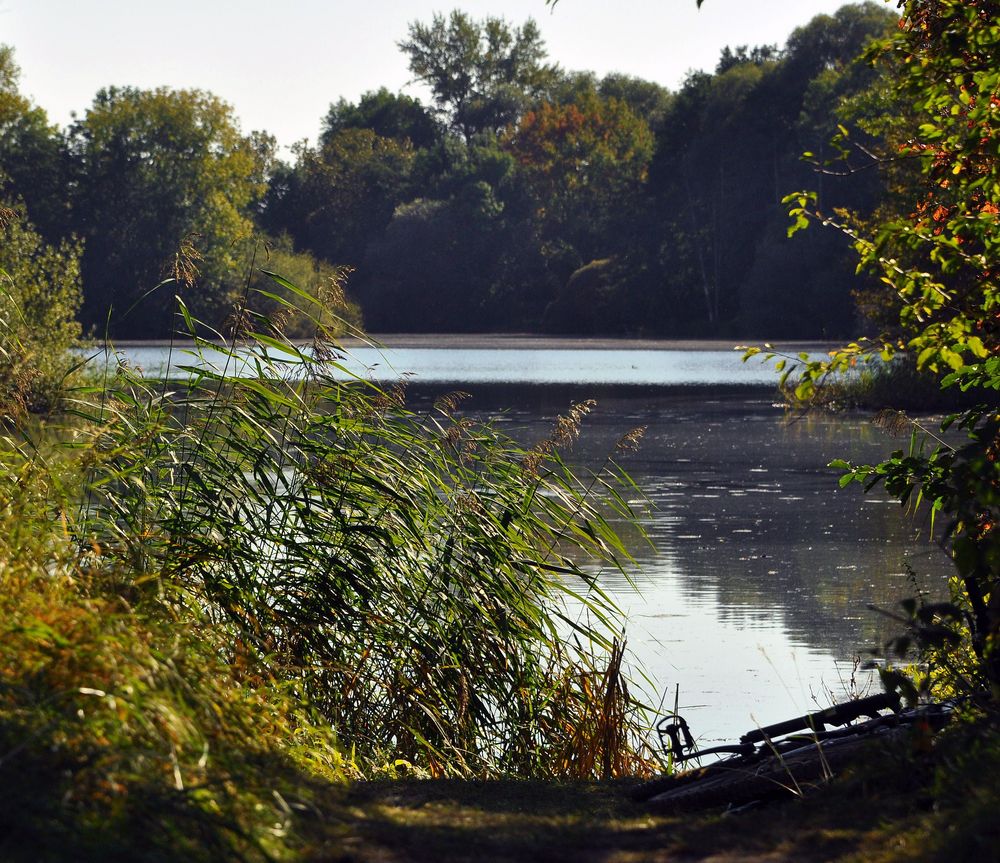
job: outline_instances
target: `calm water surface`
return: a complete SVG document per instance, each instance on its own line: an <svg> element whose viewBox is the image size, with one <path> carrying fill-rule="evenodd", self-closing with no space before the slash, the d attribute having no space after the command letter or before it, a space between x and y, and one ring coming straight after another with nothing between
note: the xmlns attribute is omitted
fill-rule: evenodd
<svg viewBox="0 0 1000 863"><path fill-rule="evenodd" d="M655 549L631 535L637 561L631 585L617 574L608 574L607 586L629 615L628 644L653 682L647 697L672 704L676 686L691 728L706 744L841 698L853 677L859 686L875 686L868 676L854 673L855 657L893 631L867 607L871 602L888 609L918 586L943 596L950 567L946 558L929 537L927 523L908 516L883 495L837 488L837 472L825 467L832 458L874 461L901 445L873 427L865 416L815 416L791 422L774 402L774 373L756 363L742 364L737 353L722 350L522 348L402 348L385 355L354 352L357 372L383 378L414 371L411 396L416 406L457 385L473 393L467 412L498 417L508 432L527 445L547 435L556 416L574 401L592 397L599 402L572 457L579 465L598 465L623 433L638 425L649 426L641 450L622 459L648 499L634 499ZM163 374L168 367L164 348L127 349L126 356L150 374ZM174 367L192 362L174 354Z"/></svg>
<svg viewBox="0 0 1000 863"><path fill-rule="evenodd" d="M741 352L732 349L702 350L642 347L648 343L634 342L637 347L615 348L595 340L601 347L557 347L561 340L544 340L545 349L522 346L531 339L494 340L503 347L434 347L432 337L422 337L416 342L379 350L364 346L344 348L342 363L346 370L341 376L358 375L379 380L394 380L404 375L417 384L517 383L522 385L611 384L659 386L728 385L762 386L774 383L774 370L755 359L743 364ZM176 374L193 365L208 365L238 373L249 370L221 352L206 347L196 354L190 348L130 345L117 352L152 378ZM105 356L103 349L94 349L95 360ZM816 346L803 345L810 353L818 356ZM586 340L570 340L571 345L586 344Z"/></svg>

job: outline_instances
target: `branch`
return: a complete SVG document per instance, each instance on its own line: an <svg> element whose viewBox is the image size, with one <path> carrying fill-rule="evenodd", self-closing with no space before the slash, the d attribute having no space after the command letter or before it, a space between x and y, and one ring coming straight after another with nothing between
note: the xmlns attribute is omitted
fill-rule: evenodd
<svg viewBox="0 0 1000 863"><path fill-rule="evenodd" d="M814 166L815 172L826 176L843 177L852 176L866 170L899 161L922 158L920 153L909 153L904 155L886 156L879 155L859 143L851 141L853 146L869 158L868 162L861 166L848 166L840 171L826 166L831 163L821 163L816 160L807 160L809 164Z"/></svg>

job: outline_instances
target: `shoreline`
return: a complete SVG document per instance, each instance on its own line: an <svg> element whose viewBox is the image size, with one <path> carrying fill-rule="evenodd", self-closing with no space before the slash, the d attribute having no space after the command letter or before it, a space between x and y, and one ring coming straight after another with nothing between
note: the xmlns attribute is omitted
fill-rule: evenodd
<svg viewBox="0 0 1000 863"><path fill-rule="evenodd" d="M803 351L814 353L826 352L840 346L841 342L814 340L722 340L621 338L602 336L560 336L511 333L442 334L434 333L387 333L370 335L370 342L356 337L344 337L339 343L348 349L371 346L399 349L530 350L622 350L645 351L738 351L737 345L746 343L755 345L772 344L777 352L796 354ZM194 346L195 342L190 339L175 339L131 340L124 339L109 342L115 348L166 348L171 346L182 349ZM86 341L87 346L102 347L104 341ZM309 345L311 340L292 340L295 345ZM212 340L216 344L226 344Z"/></svg>

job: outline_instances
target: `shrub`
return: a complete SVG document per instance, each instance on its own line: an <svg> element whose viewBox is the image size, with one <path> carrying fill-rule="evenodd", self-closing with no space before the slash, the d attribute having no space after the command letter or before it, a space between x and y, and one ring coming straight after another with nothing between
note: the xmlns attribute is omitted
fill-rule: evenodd
<svg viewBox="0 0 1000 863"><path fill-rule="evenodd" d="M0 855L6 860L265 860L291 849L291 812L306 805L320 782L349 777L352 769L336 747L332 732L317 726L285 683L253 674L226 660L230 633L161 582L157 590L120 565L112 565L97 546L81 550L73 530L79 510L86 451L68 453L38 440L26 448L7 438L0 449L0 611L4 622L0 644L0 761L4 778L0 813Z"/></svg>
<svg viewBox="0 0 1000 863"><path fill-rule="evenodd" d="M79 259L82 250L78 244L66 242L57 247L46 244L20 213L13 209L0 207L0 381L0 395L6 417L16 416L24 410L44 411L54 406L71 373L79 364L69 351L79 338L80 328L75 317L81 303Z"/></svg>

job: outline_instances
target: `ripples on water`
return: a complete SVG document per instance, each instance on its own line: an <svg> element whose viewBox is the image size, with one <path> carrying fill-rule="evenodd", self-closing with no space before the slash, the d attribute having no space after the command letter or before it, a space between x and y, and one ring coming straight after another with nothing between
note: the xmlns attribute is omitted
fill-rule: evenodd
<svg viewBox="0 0 1000 863"><path fill-rule="evenodd" d="M629 615L629 644L656 685L650 699L672 704L675 685L680 687L680 703L694 731L710 741L734 737L757 724L767 724L841 699L852 686L878 687L870 675L856 671L854 657L894 632L868 605L890 608L918 587L942 597L950 569L947 559L930 537L926 520L910 518L882 494L862 495L860 487L838 488L838 472L825 466L835 457L873 462L899 446L860 415L817 415L790 422L768 390L583 388L528 394L532 407L507 413L507 431L528 444L544 436L557 413L597 389L598 408L587 420L573 460L596 466L624 432L637 425L649 426L640 450L622 460L649 500L634 500L656 550L632 537L637 561L631 585L614 572L605 581ZM515 403L516 392L504 391L480 400L483 412Z"/></svg>

